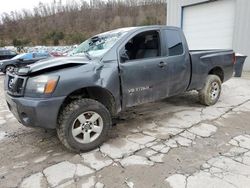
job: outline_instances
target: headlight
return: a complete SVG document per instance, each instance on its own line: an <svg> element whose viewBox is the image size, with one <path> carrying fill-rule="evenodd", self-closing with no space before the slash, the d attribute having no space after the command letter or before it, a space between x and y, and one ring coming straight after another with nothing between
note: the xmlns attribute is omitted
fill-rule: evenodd
<svg viewBox="0 0 250 188"><path fill-rule="evenodd" d="M4 63L0 63L0 66L4 65L2 64Z"/></svg>
<svg viewBox="0 0 250 188"><path fill-rule="evenodd" d="M38 77L29 78L27 83L25 92L28 94L49 94L53 93L55 89L59 79L59 76L36 76Z"/></svg>

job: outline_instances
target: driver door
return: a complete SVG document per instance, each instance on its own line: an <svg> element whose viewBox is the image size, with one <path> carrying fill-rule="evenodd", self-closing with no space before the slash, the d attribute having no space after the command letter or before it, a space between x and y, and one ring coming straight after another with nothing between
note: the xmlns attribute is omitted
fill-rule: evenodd
<svg viewBox="0 0 250 188"><path fill-rule="evenodd" d="M151 30L139 33L127 41L127 43L123 44L123 47L120 51L120 62L119 67L121 75L123 107L129 107L144 103L154 101L163 98L165 98L168 92L167 91L168 86L166 76L167 78L167 70L165 66L164 59L165 59L162 54L163 51L161 39L162 38L160 30Z"/></svg>

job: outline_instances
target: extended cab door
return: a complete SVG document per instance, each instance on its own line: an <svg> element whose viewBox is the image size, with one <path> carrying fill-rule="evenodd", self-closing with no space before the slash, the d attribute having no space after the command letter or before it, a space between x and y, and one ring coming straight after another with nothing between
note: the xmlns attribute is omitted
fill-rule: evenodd
<svg viewBox="0 0 250 188"><path fill-rule="evenodd" d="M163 50L164 49L162 41L163 37L160 28L155 30L151 30L140 32L130 37L122 46L118 53L120 60L119 67L120 71L121 85L123 103L123 107L128 107L143 103L154 101L166 97L167 93L167 70L165 65L165 61L166 57L164 57Z"/></svg>
<svg viewBox="0 0 250 188"><path fill-rule="evenodd" d="M168 84L168 91L167 96L173 96L179 94L187 90L191 77L191 65L188 48L185 37L184 36L181 30L180 30L176 28L163 29L165 47L166 53L166 57L164 62L166 63L167 77L166 77Z"/></svg>

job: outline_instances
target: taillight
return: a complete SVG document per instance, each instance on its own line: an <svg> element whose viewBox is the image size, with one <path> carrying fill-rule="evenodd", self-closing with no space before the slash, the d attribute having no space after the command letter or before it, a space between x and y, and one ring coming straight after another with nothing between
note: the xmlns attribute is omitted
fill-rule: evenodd
<svg viewBox="0 0 250 188"><path fill-rule="evenodd" d="M232 57L233 63L234 64L236 64L236 56L234 52L233 54L233 59Z"/></svg>

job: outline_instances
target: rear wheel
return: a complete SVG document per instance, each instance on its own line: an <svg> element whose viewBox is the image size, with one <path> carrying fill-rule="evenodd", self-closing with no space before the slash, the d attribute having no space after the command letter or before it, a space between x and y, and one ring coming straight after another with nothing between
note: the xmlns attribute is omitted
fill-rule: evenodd
<svg viewBox="0 0 250 188"><path fill-rule="evenodd" d="M208 75L206 82L204 86L199 92L199 97L201 104L208 105L206 106L214 105L218 100L220 96L221 92L221 83L222 85L220 78L216 75Z"/></svg>
<svg viewBox="0 0 250 188"><path fill-rule="evenodd" d="M81 99L72 102L64 108L59 116L57 131L58 136L60 140L64 146L72 151L78 152L83 151L88 151L96 148L99 146L107 139L109 130L111 126L111 116L108 110L100 103L94 100L90 99Z"/></svg>

